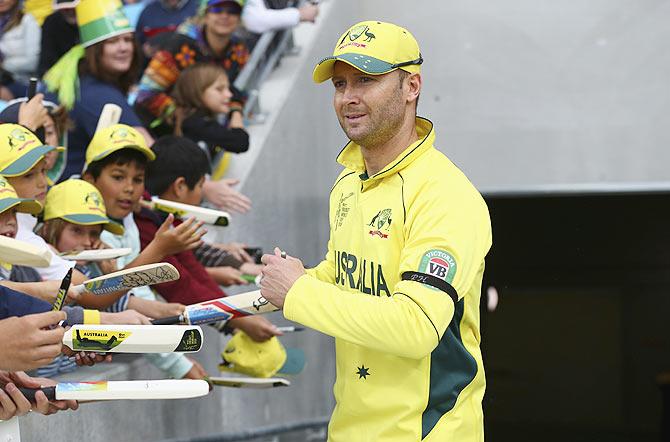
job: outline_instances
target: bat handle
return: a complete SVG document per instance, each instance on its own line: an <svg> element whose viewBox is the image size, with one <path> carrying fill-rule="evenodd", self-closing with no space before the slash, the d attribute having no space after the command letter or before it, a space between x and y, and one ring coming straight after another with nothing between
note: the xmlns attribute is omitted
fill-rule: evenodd
<svg viewBox="0 0 670 442"><path fill-rule="evenodd" d="M38 79L34 77L30 77L29 83L27 91L27 98L28 100L32 99L35 95L37 90L37 87Z"/></svg>
<svg viewBox="0 0 670 442"><path fill-rule="evenodd" d="M43 391L47 398L47 399L51 401L56 400L56 386L50 387L44 387L39 389L33 388L19 388L19 391L32 403L36 403L35 394L39 391Z"/></svg>
<svg viewBox="0 0 670 442"><path fill-rule="evenodd" d="M179 315L175 316L167 317L165 318L155 319L151 321L153 325L169 325L176 324L180 323L184 321L184 316L182 315Z"/></svg>

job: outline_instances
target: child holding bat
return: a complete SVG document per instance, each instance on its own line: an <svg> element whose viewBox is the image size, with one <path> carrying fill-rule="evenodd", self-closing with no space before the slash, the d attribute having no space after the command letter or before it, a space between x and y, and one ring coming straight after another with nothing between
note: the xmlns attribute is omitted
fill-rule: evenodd
<svg viewBox="0 0 670 442"><path fill-rule="evenodd" d="M202 187L209 169L209 164L203 151L192 141L186 138L169 136L159 139L154 145L155 161L149 164L147 179L149 191L163 199L191 205L199 205L202 201ZM217 283L223 282L245 284L241 276L245 270L224 267L205 269L195 257L192 251L188 250L163 258L177 268L181 276L179 280L164 284L155 288L161 296L169 301L192 304L226 296ZM273 324L259 316L233 319L226 324L230 327L241 329L256 341L264 341L282 333ZM142 245L149 248L151 239L166 221L172 222L172 215L166 215L143 208L135 217ZM181 221L176 219L175 226L179 229ZM216 271L222 279L216 280ZM244 263L249 267L256 264Z"/></svg>
<svg viewBox="0 0 670 442"><path fill-rule="evenodd" d="M100 192L109 218L123 225L124 233L119 235L106 231L102 232L99 238L112 248L132 248L131 254L116 259L120 267L131 267L163 261L166 256L195 248L201 244L201 237L205 232L200 230L202 224L192 219L175 228L170 227L174 218L170 215L157 230L156 234L140 253L140 238L133 211L139 204L140 197L144 192L144 181L146 165L155 159L155 155L147 145L143 136L132 127L121 124L116 124L96 132L86 151L86 160L84 168L83 179L94 185ZM206 371L197 362L182 355L173 353L145 355L151 362L172 377L179 378L201 379L207 376ZM154 301L156 297L149 287L141 287L131 291L136 297Z"/></svg>

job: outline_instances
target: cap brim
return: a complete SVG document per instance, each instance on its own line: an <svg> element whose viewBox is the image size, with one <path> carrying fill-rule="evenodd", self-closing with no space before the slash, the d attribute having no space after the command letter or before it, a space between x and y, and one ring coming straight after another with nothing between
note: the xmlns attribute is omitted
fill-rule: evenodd
<svg viewBox="0 0 670 442"><path fill-rule="evenodd" d="M65 149L52 146L43 145L32 149L9 165L4 169L0 171L0 175L11 177L20 176L24 174L34 167L47 153L53 150L63 150Z"/></svg>
<svg viewBox="0 0 670 442"><path fill-rule="evenodd" d="M98 215L90 214L71 214L73 215L62 216L61 218L69 222L80 225L97 225L102 224L104 229L116 235L122 235L124 231L123 227L119 224L109 220L109 218Z"/></svg>
<svg viewBox="0 0 670 442"><path fill-rule="evenodd" d="M345 53L335 56L327 57L317 64L313 72L313 79L315 83L321 83L329 79L333 76L333 71L335 62L340 61L344 62L361 71L373 75L379 75L387 73L395 69L392 64L373 57L356 53Z"/></svg>
<svg viewBox="0 0 670 442"><path fill-rule="evenodd" d="M90 161L85 164L83 168L82 173L86 172L88 165L93 162L98 161L121 149L133 149L138 151L144 154L148 161L154 161L156 157L154 152L149 149L145 149L137 145L125 145L117 147L111 148L99 154Z"/></svg>
<svg viewBox="0 0 670 442"><path fill-rule="evenodd" d="M293 348L285 348L287 358L283 365L276 373L292 375L299 374L303 369L305 365L305 355L303 349Z"/></svg>
<svg viewBox="0 0 670 442"><path fill-rule="evenodd" d="M41 204L37 201L32 199L16 198L5 198L0 201L0 213L2 213L13 207L16 207L17 211L23 213L28 213L33 215L37 215L41 212L43 208Z"/></svg>

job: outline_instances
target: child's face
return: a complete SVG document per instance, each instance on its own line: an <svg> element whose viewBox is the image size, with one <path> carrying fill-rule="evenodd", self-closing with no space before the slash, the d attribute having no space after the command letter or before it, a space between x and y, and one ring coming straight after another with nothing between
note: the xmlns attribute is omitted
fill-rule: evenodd
<svg viewBox="0 0 670 442"><path fill-rule="evenodd" d="M5 236L11 238L15 238L18 228L16 218L16 209L12 208L5 211L0 214L0 235Z"/></svg>
<svg viewBox="0 0 670 442"><path fill-rule="evenodd" d="M199 206L202 201L202 195L203 187L205 180L204 175L200 180L194 187L193 189L187 189L183 196L179 202L192 205Z"/></svg>
<svg viewBox="0 0 670 442"><path fill-rule="evenodd" d="M26 174L15 177L6 177L7 181L13 186L18 196L22 198L37 199L40 203L44 203L47 189L46 160L43 158L31 169Z"/></svg>
<svg viewBox="0 0 670 442"><path fill-rule="evenodd" d="M207 109L214 113L228 113L229 109L230 99L232 98L232 94L230 91L227 77L222 75L204 91L202 99L203 103Z"/></svg>
<svg viewBox="0 0 670 442"><path fill-rule="evenodd" d="M138 166L133 160L125 165L111 164L105 166L97 180L92 180L90 175L86 175L87 180L94 184L103 196L108 216L117 219L122 219L126 216L131 213L139 201L144 191L144 180L145 172L144 167Z"/></svg>
<svg viewBox="0 0 670 442"><path fill-rule="evenodd" d="M59 252L67 252L75 250L78 251L91 249L99 240L102 229L102 225L92 225L88 226L75 224L67 222L55 246Z"/></svg>

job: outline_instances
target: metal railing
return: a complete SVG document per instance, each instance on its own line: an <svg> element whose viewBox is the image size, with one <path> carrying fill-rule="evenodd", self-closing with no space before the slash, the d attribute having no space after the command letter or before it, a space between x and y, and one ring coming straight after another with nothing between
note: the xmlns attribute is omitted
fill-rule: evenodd
<svg viewBox="0 0 670 442"><path fill-rule="evenodd" d="M266 120L260 106L260 87L284 55L293 53L297 50L294 44L292 28L288 28L283 30L271 31L263 33L257 42L245 66L239 74L233 84L238 90L247 91L248 97L243 112L246 120L251 124L261 124ZM296 1L288 6L299 7L302 1Z"/></svg>
<svg viewBox="0 0 670 442"><path fill-rule="evenodd" d="M303 442L314 442L325 441L327 436L326 431L329 419L324 417L309 420L262 427L242 431L184 439L171 439L163 442L233 442L263 440L279 441L284 442L288 441ZM303 436L297 436L286 438L289 433L303 432Z"/></svg>

